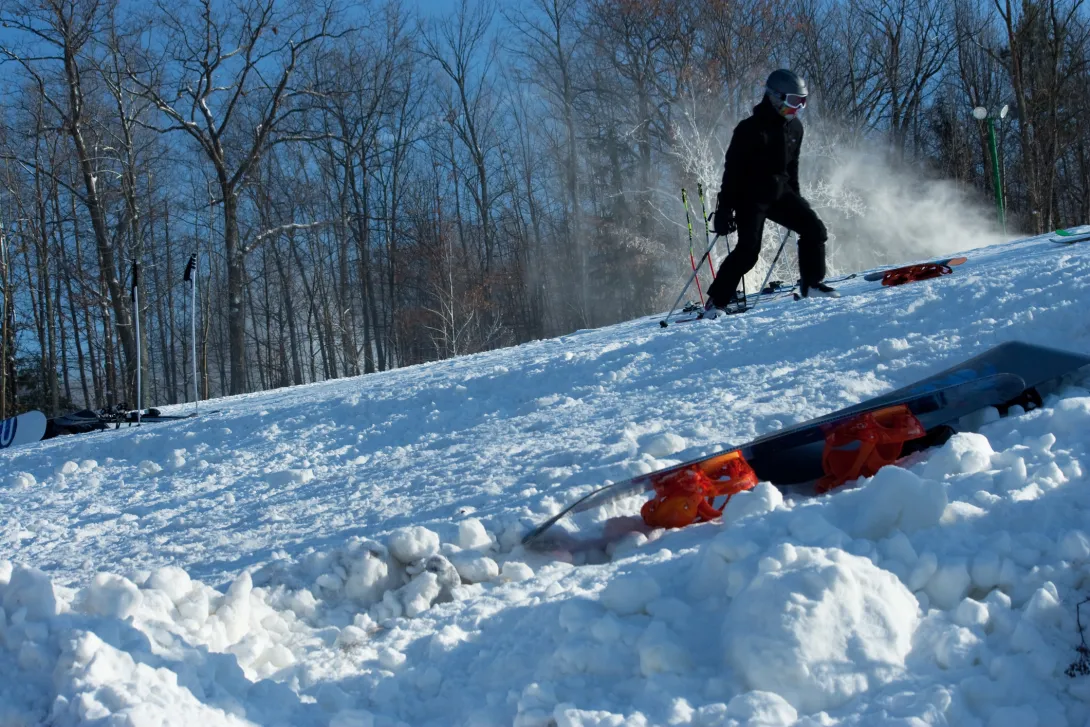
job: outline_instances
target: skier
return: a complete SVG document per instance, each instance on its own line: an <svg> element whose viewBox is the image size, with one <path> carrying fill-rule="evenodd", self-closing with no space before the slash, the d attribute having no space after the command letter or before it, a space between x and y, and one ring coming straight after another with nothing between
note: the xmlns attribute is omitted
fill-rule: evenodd
<svg viewBox="0 0 1090 727"><path fill-rule="evenodd" d="M738 301L737 287L742 278L757 263L765 220L769 219L798 233L798 251L800 274L799 296L821 295L839 298L835 290L824 283L826 228L809 204L800 194L798 176L799 154L803 137L803 126L797 115L807 102L806 82L791 70L781 69L773 72L767 80L764 98L753 110L753 115L737 124L727 152L722 184L713 218L714 232L723 235L738 231L737 246L722 262L715 280L709 288L704 318L716 318L730 303Z"/></svg>

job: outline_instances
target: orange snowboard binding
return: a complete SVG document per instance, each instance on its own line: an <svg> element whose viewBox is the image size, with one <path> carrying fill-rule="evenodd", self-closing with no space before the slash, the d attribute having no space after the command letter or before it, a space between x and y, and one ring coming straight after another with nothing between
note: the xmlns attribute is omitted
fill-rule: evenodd
<svg viewBox="0 0 1090 727"><path fill-rule="evenodd" d="M894 286L912 282L935 278L954 272L949 265L937 263L924 263L902 267L888 271L882 278L882 286Z"/></svg>
<svg viewBox="0 0 1090 727"><path fill-rule="evenodd" d="M824 493L854 479L872 476L883 466L894 463L900 457L904 443L925 436L927 432L919 421L904 404L860 415L838 425L827 432L822 464L826 475L817 483L816 492Z"/></svg>
<svg viewBox="0 0 1090 727"><path fill-rule="evenodd" d="M733 451L671 474L653 483L656 496L642 507L641 514L645 523L653 528L674 528L683 527L694 522L711 520L721 515L726 502L718 510L714 506L715 499L724 496L729 500L732 495L744 490L752 489L759 479L739 451Z"/></svg>

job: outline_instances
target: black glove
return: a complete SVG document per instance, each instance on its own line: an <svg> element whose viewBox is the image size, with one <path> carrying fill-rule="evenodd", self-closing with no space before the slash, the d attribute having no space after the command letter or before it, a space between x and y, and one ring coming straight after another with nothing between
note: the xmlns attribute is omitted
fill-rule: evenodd
<svg viewBox="0 0 1090 727"><path fill-rule="evenodd" d="M737 231L737 225L733 208L728 205L719 202L713 214L712 227L714 234L725 236Z"/></svg>

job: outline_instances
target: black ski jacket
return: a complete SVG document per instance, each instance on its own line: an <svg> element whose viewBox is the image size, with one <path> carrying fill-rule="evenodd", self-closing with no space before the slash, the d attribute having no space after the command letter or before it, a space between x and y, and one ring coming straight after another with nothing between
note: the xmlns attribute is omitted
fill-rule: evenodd
<svg viewBox="0 0 1090 727"><path fill-rule="evenodd" d="M770 205L780 198L788 188L799 194L798 170L799 166L799 154L803 137L803 125L797 118L787 119L779 114L766 97L761 103L754 107L753 115L741 121L735 128L731 142L727 151L719 201L719 205L733 209Z"/></svg>

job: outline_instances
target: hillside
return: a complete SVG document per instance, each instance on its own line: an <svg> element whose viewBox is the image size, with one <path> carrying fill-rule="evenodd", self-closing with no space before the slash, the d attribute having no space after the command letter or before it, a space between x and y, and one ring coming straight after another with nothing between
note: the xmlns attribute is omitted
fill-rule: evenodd
<svg viewBox="0 0 1090 727"><path fill-rule="evenodd" d="M518 542L528 528L599 485L699 456L905 385L1011 339L1090 354L1090 242L1067 246L1033 238L971 251L953 275L893 289L858 278L840 284L841 300L769 300L748 314L661 328L650 318L482 354L357 378L209 402L199 419L58 439L0 453L0 673L0 725L516 725L520 727L616 725L1084 725L1090 717L1090 676L1065 676L1079 643L1075 605L1090 595L1090 369L1047 388L1044 407L1002 418L993 410L978 413L950 442L830 496L799 499L765 484L732 500L721 522L621 538L610 551L527 553ZM564 524L576 534L600 534L609 519L636 516L642 499L629 499Z"/></svg>

